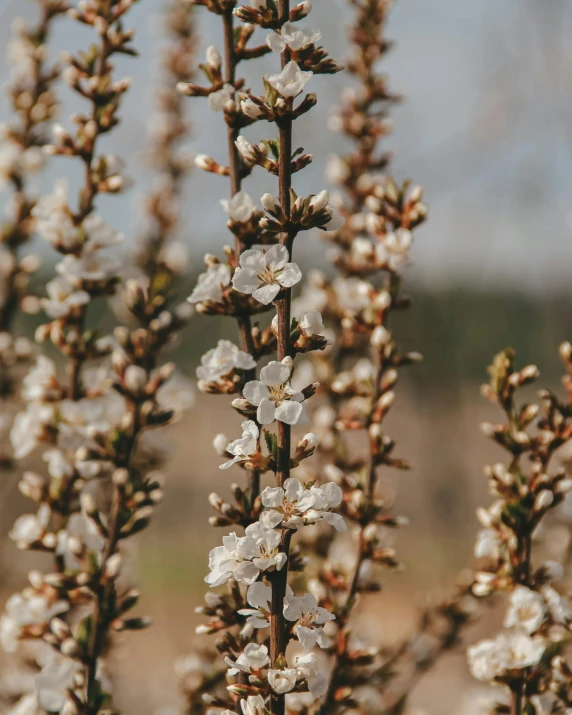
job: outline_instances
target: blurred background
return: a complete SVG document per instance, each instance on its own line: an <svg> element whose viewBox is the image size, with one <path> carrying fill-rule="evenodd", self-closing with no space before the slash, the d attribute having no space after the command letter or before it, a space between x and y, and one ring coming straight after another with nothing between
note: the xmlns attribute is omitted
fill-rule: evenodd
<svg viewBox="0 0 572 715"><path fill-rule="evenodd" d="M392 174L424 185L430 221L418 232L406 284L415 304L396 329L405 347L423 352L425 363L410 370L389 423L404 455L415 467L398 482L397 510L411 518L411 526L399 535L398 550L408 570L388 579L380 600L370 607L366 623L388 642L413 629L419 606L445 595L460 568L470 561L476 527L475 506L489 502L482 466L500 456L478 432L482 419L495 419L494 410L479 397L479 387L493 354L510 345L517 350L519 364L538 363L545 385L558 389L560 370L556 347L572 335L570 276L572 268L572 46L572 4L567 0L431 0L398 0L387 33L397 43L385 66L393 90L404 94L404 103L394 111L395 132L385 145L396 152ZM166 497L152 527L141 537L134 563L143 594L142 607L156 625L144 633L131 634L115 653L122 711L147 715L178 701L172 662L191 648L208 552L219 536L206 526L208 492L228 489L229 475L220 471L210 443L215 432L235 433L237 421L223 398L199 396L194 410L172 431ZM138 3L128 17L141 58L120 60L117 72L132 75L134 84L125 98L122 123L104 147L124 157L135 185L123 199L103 196L98 209L110 225L126 233L127 248L140 223L140 197L153 178L141 169L158 76L157 55L163 42L160 0ZM205 250L217 254L228 240L224 214L218 203L225 180L194 170L188 182L183 209L184 238L192 254L192 273L180 296L190 293ZM343 140L324 129L345 80L340 76L314 79L319 105L300 126L305 148L316 160L299 178L299 192L314 193L325 186L324 171L328 155L344 150ZM428 715L464 714L476 696L461 653L449 655L417 688L411 704ZM349 13L344 0L315 0L311 23L322 31L324 43L335 58L344 57ZM201 354L221 336L233 333L223 319L194 319L175 355L187 374L192 375ZM211 116L205 102L189 100L188 110L194 126L191 151L218 156L223 119ZM21 585L33 561L4 537L1 542L2 598ZM16 515L28 507L17 491L18 473L1 474L0 529L5 536ZM35 5L17 0L2 0L0 7L0 50L8 45L11 23L16 16L34 17ZM92 38L65 20L56 23L53 52L81 47ZM73 161L52 160L37 189L49 192L62 175L74 180ZM196 12L202 54L207 44L220 44L219 26L206 12ZM323 247L314 236L300 244L299 261L303 266L324 265ZM77 101L60 83L63 126ZM247 187L254 198L269 188L260 173ZM47 276L55 258L46 247L40 246ZM270 71L272 58L264 58L256 66ZM475 628L481 634L490 628L485 618Z"/></svg>

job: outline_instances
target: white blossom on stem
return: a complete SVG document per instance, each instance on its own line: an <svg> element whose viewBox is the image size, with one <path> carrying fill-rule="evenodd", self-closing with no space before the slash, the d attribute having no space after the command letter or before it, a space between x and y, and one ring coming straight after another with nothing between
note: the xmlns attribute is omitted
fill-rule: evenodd
<svg viewBox="0 0 572 715"><path fill-rule="evenodd" d="M60 318L66 316L76 308L85 305L91 300L88 292L81 290L76 290L73 284L66 277L58 277L46 283L47 298L41 300L41 305L48 316L52 318Z"/></svg>
<svg viewBox="0 0 572 715"><path fill-rule="evenodd" d="M267 44L273 52L282 53L287 47L292 51L297 52L309 46L317 43L321 38L321 33L310 28L300 28L297 24L290 22L285 22L279 31L269 34L266 39Z"/></svg>
<svg viewBox="0 0 572 715"><path fill-rule="evenodd" d="M546 643L542 637L532 637L522 632L516 631L514 632L502 633L493 640L485 640L468 649L468 655L469 667L473 676L478 680L489 682L511 670L520 670L538 664L546 648Z"/></svg>
<svg viewBox="0 0 572 715"><path fill-rule="evenodd" d="M230 667L227 673L231 676L236 675L240 672L250 673L259 671L267 665L270 661L268 650L266 646L253 643L249 643L236 661L232 661L229 657L225 657L225 661Z"/></svg>
<svg viewBox="0 0 572 715"><path fill-rule="evenodd" d="M249 585L256 581L261 571L280 570L285 564L287 557L279 548L281 537L280 532L263 526L259 521L248 526L243 537L238 537L235 532L223 538L223 545L215 548L209 554L209 567L211 571L205 578L205 582L214 587L222 585L232 577L239 582Z"/></svg>
<svg viewBox="0 0 572 715"><path fill-rule="evenodd" d="M234 87L230 84L226 84L218 90L209 94L208 103L211 110L215 112L223 112L227 104L233 101L234 95Z"/></svg>
<svg viewBox="0 0 572 715"><path fill-rule="evenodd" d="M260 371L260 380L251 381L246 384L243 391L244 398L252 405L257 407L257 422L262 425L267 425L277 420L290 425L297 424L303 412L304 395L292 388L290 384L291 366L291 359L285 358L282 362L272 361Z"/></svg>
<svg viewBox="0 0 572 715"><path fill-rule="evenodd" d="M543 622L545 617L545 607L542 595L524 586L518 586L510 593L510 604L504 622L505 628L516 627L520 628L529 634L535 633L539 628Z"/></svg>
<svg viewBox="0 0 572 715"><path fill-rule="evenodd" d="M294 631L298 639L304 648L311 650L317 644L323 648L328 646L328 640L324 632L323 625L331 620L335 620L335 616L328 610L318 606L317 600L314 595L308 593L298 597L291 594L287 594L284 601L284 617L290 621L296 621Z"/></svg>
<svg viewBox="0 0 572 715"><path fill-rule="evenodd" d="M255 249L250 249L243 252L240 257L240 263L235 272L232 280L234 288L239 292L250 295L262 304L267 305L272 302L282 288L290 288L301 280L302 274L297 264L289 261L288 251L284 246L276 245L265 252Z"/></svg>
<svg viewBox="0 0 572 715"><path fill-rule="evenodd" d="M217 347L210 350L201 357L201 366L197 368L196 372L198 379L208 382L215 382L228 375L235 369L246 370L252 369L256 367L256 362L250 354L241 350L233 343L227 340L219 340Z"/></svg>
<svg viewBox="0 0 572 715"><path fill-rule="evenodd" d="M226 447L225 451L233 455L232 459L220 465L220 469L227 469L239 462L246 461L256 455L258 451L258 447L259 429L255 422L251 420L247 420L242 423L243 434L241 438L229 443Z"/></svg>
<svg viewBox="0 0 572 715"><path fill-rule="evenodd" d="M313 76L313 72L301 71L296 62L290 61L279 74L268 75L265 80L284 98L294 98L302 92L308 82Z"/></svg>
<svg viewBox="0 0 572 715"><path fill-rule="evenodd" d="M257 207L250 196L245 191L240 191L233 196L230 200L221 199L221 204L231 220L237 223L247 223L257 211Z"/></svg>
<svg viewBox="0 0 572 715"><path fill-rule="evenodd" d="M190 303L211 302L218 303L222 301L224 289L230 285L231 279L231 271L228 265L220 263L208 265L207 271L199 276L197 285L188 299Z"/></svg>
<svg viewBox="0 0 572 715"><path fill-rule="evenodd" d="M294 668L287 668L283 669L268 669L268 682L273 691L281 695L287 693L293 690L296 685L297 675L297 670Z"/></svg>
<svg viewBox="0 0 572 715"><path fill-rule="evenodd" d="M314 523L320 520L324 520L338 531L346 531L346 525L342 516L331 511L342 503L342 491L337 484L331 482L319 487L313 486L308 489L301 484L298 479L290 478L284 483L284 487L266 487L261 494L263 506L269 507L267 511L263 512L262 519L267 526L275 527L279 525L289 528L296 529L308 524Z"/></svg>
<svg viewBox="0 0 572 715"><path fill-rule="evenodd" d="M247 602L252 608L239 609L238 613L242 615L248 616L247 623L251 625L255 628L264 628L270 626L270 611L272 595L272 588L258 581L248 586L247 597Z"/></svg>

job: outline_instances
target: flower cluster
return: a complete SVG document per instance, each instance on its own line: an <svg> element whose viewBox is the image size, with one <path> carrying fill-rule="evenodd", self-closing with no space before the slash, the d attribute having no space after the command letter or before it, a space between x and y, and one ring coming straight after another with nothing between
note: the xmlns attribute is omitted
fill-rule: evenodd
<svg viewBox="0 0 572 715"><path fill-rule="evenodd" d="M172 342L191 315L187 302L172 308L147 277L122 282L121 263L109 250L122 239L94 213L96 197L102 193L119 193L125 185L119 158L99 154L99 139L119 122L120 99L131 83L129 79L115 80L112 62L117 54L134 54L131 31L123 28L124 17L133 2L89 0L67 14L72 20L94 28L100 41L86 54L68 55L64 78L89 103L90 113L73 115L76 129L72 134L55 126L56 143L44 146L48 153L77 158L84 166L85 180L76 209L69 204L67 184L61 180L51 196L41 198L32 208L36 231L62 255L56 267L57 277L46 284L47 297L40 301L49 321L37 329L37 341L50 341L63 357L56 361L41 354L21 385L26 408L17 415L10 435L16 457L23 458L41 448L46 472L25 471L18 487L36 506L35 512L18 517L9 535L18 548L49 554L51 561L45 572L31 571L27 588L9 599L0 621L0 642L7 652L18 650L23 640L33 644L36 662L42 669L35 681L35 693L27 694L15 708L93 715L111 707L110 683L105 673L104 655L114 632L144 628L148 620L130 615L140 595L123 580L124 540L145 528L162 496L161 477L154 469L163 458L150 430L167 424L189 403L188 386L174 375L174 365L160 362L160 350ZM130 327L119 326L112 336L101 335L89 322L88 307L98 298L115 295L121 284L124 314Z"/></svg>
<svg viewBox="0 0 572 715"><path fill-rule="evenodd" d="M241 437L231 440L221 434L214 439L215 450L226 459L220 466L225 470L237 465L247 472L247 487L233 486L234 504L213 493L209 500L217 513L211 524L235 527L210 554L207 582L212 588L227 586L226 595L208 594L202 611L208 619L198 630L202 633L225 632L218 648L229 667L226 693L217 677L212 693L204 694L228 715L239 711L253 715L285 712L285 696L311 703L324 695L328 685L315 652L285 654L291 640L305 650L330 647L327 629L335 617L310 593L295 595L288 583L288 574L305 567L293 537L306 527L345 530L345 519L335 511L342 506L343 492L335 482L321 485L291 477L290 472L314 454L319 439L311 432L292 446L292 428L306 420L305 405L319 387L297 371L296 354L323 350L328 345L320 312L312 309L298 318L291 314L292 291L302 280L302 271L292 259L294 241L299 232L317 228L334 231L340 224L326 191L299 198L292 187L292 177L313 159L302 151L292 151L293 122L316 105L316 95L304 93L315 74L335 73L340 67L319 44L321 34L297 24L312 8L306 1L290 9L288 3L256 3L235 8L235 2L199 1L222 20L225 53L209 46L202 69L207 83L181 82L178 88L184 95L207 98L211 111L221 114L226 125L229 153L226 158L198 155L196 163L201 169L230 178L230 199L221 201L235 245L225 248L224 260L207 254L205 268L189 300L202 314L234 316L238 324L239 343L223 340L205 354L197 371L200 389L206 393L235 395L231 406L244 417ZM282 70L263 78L264 94L255 94L237 74L241 62L272 52L280 53ZM243 189L243 183L257 167L278 178L279 196L266 192L257 204ZM279 135L253 143L245 135L245 129L267 122ZM267 31L263 45L249 45L256 26ZM265 328L253 321L274 308L275 316ZM275 483L262 489L261 480L264 474L273 473Z"/></svg>
<svg viewBox="0 0 572 715"><path fill-rule="evenodd" d="M477 537L475 555L479 561L472 588L476 597L483 598L497 592L509 592L508 607L503 624L505 629L493 639L482 641L468 649L469 668L474 677L482 681L503 684L508 690L512 713L565 711L572 703L570 668L564 659L572 625L572 607L565 594L561 593L562 565L555 561L534 562L533 542L551 513L572 489L572 481L563 469L554 464L554 454L571 439L569 400L562 402L549 390L539 391L540 403L517 404L517 391L538 379L538 369L533 365L516 370L514 352L508 348L497 355L489 369L490 382L483 387L483 394L503 411L505 422L499 424L483 423L483 432L507 452L508 464L499 463L487 468L490 490L495 500L488 509L478 509L478 515L482 528ZM559 349L569 374L565 382L569 392L572 369L572 347L567 342Z"/></svg>
<svg viewBox="0 0 572 715"><path fill-rule="evenodd" d="M0 188L8 187L12 190L0 230L0 375L2 410L0 421L0 464L9 463L11 458L6 439L10 428L10 420L5 400L12 397L16 391L17 365L26 363L32 352L28 339L14 335L14 320L19 309L27 314L37 312L39 306L35 297L29 294L28 286L30 277L39 267L39 257L24 250L30 242L35 226L33 210L37 200L31 189L30 178L44 166L45 157L42 150L47 142L47 126L57 112L57 101L52 87L59 74L57 66L47 66L47 43L55 19L67 10L68 4L63 0L38 0L39 19L35 25L30 27L21 19L14 23L13 34L8 46L8 57L13 68L7 87L13 120L2 127L0 141Z"/></svg>
<svg viewBox="0 0 572 715"><path fill-rule="evenodd" d="M327 177L343 190L334 203L344 222L323 234L332 247L328 253L339 272L332 280L315 271L294 305L294 314L301 317L317 310L324 315L325 333L331 343L323 353L312 353L313 370L326 400L312 413L313 431L320 439L321 468L308 477L334 479L340 492L342 514L355 525L356 555L345 564L336 564L336 541L325 544L323 537L305 544L318 568L314 577L325 600L334 606L336 637L330 645L331 671L321 713L338 713L367 701L369 687L377 686L379 702L391 713L391 703L404 703L410 683L400 682L393 692L387 666L395 656L381 657L374 648L359 647L350 639L351 615L360 594L379 590L379 566L393 568L400 566L386 533L406 521L389 513L377 484L380 468L408 469L407 461L394 455L395 441L385 433L384 420L393 406L399 368L420 361L419 353L401 351L389 326L392 315L408 306L408 299L402 293L402 274L408 263L414 230L424 221L427 212L420 187L399 186L384 174L389 157L380 151L379 142L388 134L388 111L398 98L388 90L386 78L379 73L378 62L391 46L384 38L385 25L392 3L382 0L351 3L355 13L351 34L352 51L346 66L356 80L355 88L345 90L342 103L331 122L332 128L345 134L356 146L347 156L331 158ZM431 634L433 658L468 618L452 601L423 622ZM365 431L369 448L366 454L356 455L354 433ZM394 649L404 661L414 650L413 640ZM331 212L335 210L326 196L316 197L315 208ZM410 658L412 670L418 669L414 657Z"/></svg>

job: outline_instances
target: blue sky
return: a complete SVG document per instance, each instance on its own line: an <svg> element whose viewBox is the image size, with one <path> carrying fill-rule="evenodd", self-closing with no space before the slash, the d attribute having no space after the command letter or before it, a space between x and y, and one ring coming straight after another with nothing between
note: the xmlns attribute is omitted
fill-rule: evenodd
<svg viewBox="0 0 572 715"><path fill-rule="evenodd" d="M468 283L481 287L504 286L541 291L567 286L572 265L572 50L566 38L572 36L572 4L567 0L397 0L388 33L397 44L386 64L393 89L406 95L406 103L394 111L396 132L386 145L397 153L392 172L399 178L409 177L424 184L431 211L429 223L417 235L412 271L420 281L433 285ZM104 148L127 157L128 173L138 181L123 202L111 196L100 201L101 214L114 226L131 235L138 219L138 198L151 178L141 172L139 161L146 139L146 124L151 114L157 52L161 42L160 1L142 0L129 14L141 55L139 60L121 59L117 71L134 76L134 84L126 99L123 123ZM226 242L224 216L216 200L227 189L224 180L195 171L188 185L183 236L190 244L195 265L205 249L214 252ZM316 192L325 185L322 176L327 156L343 147L340 138L325 130L326 119L343 83L342 77L312 80L321 102L299 129L305 149L315 154L315 163L298 178L300 191ZM316 0L308 23L322 30L324 43L335 57L344 57L348 9L343 0ZM191 144L194 151L216 154L220 151L221 117L212 117L201 100L188 100L195 128ZM34 17L34 2L3 0L0 11L0 48L6 47L11 19L19 14ZM66 19L59 21L53 43L54 50L80 47L91 35ZM220 43L219 23L201 8L197 13L203 44ZM49 187L58 176L75 177L72 162L60 159L53 162L43 184ZM249 65L247 77L256 88L258 71L273 69L273 57ZM249 185L253 197L269 188L266 176L258 175ZM65 92L62 120L82 102ZM266 127L250 130L250 138L269 138Z"/></svg>

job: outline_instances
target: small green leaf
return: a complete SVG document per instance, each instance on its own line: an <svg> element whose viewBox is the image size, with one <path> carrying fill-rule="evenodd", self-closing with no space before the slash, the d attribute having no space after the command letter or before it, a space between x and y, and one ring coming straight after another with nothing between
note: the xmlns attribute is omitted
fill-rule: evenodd
<svg viewBox="0 0 572 715"><path fill-rule="evenodd" d="M279 140L263 140L262 143L267 146L270 151L275 159L279 161L280 149L280 144Z"/></svg>
<svg viewBox="0 0 572 715"><path fill-rule="evenodd" d="M86 652L89 642L91 635L93 624L92 613L83 619L80 624L76 632L75 638L82 652Z"/></svg>
<svg viewBox="0 0 572 715"><path fill-rule="evenodd" d="M272 458L276 459L278 448L277 436L273 433L268 431L269 430L264 430L264 436L267 448L269 453Z"/></svg>
<svg viewBox="0 0 572 715"><path fill-rule="evenodd" d="M275 106L276 101L280 94L270 85L266 79L264 79L265 94L265 98L268 105L272 108Z"/></svg>

